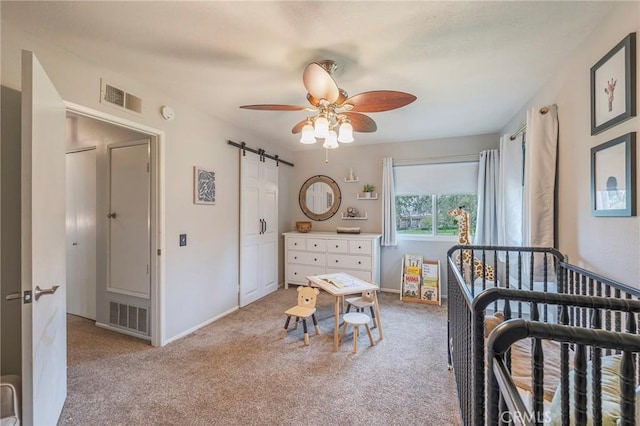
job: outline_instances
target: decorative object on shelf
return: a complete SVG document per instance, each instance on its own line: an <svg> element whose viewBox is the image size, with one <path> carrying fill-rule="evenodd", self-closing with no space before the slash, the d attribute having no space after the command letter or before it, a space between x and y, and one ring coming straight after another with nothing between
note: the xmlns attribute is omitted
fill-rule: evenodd
<svg viewBox="0 0 640 426"><path fill-rule="evenodd" d="M311 229L312 224L308 221L297 221L296 224L296 230L301 233L308 233Z"/></svg>
<svg viewBox="0 0 640 426"><path fill-rule="evenodd" d="M347 217L357 217L359 216L359 212L356 208L352 207L348 207L347 210Z"/></svg>
<svg viewBox="0 0 640 426"><path fill-rule="evenodd" d="M636 191L635 187L636 177L635 164L636 156L635 145L636 133L632 132L595 147L591 148L591 211L593 216L636 216Z"/></svg>
<svg viewBox="0 0 640 426"><path fill-rule="evenodd" d="M207 170L198 166L194 166L194 204L202 204L215 205L215 172Z"/></svg>
<svg viewBox="0 0 640 426"><path fill-rule="evenodd" d="M359 234L360 232L360 227L337 227L336 231L337 233L352 234Z"/></svg>
<svg viewBox="0 0 640 426"><path fill-rule="evenodd" d="M375 186L370 184L365 184L363 188L364 197L367 198L371 198L371 195L374 190L375 190Z"/></svg>
<svg viewBox="0 0 640 426"><path fill-rule="evenodd" d="M348 181L356 181L357 179L357 177L355 176L352 168L350 168L349 171Z"/></svg>
<svg viewBox="0 0 640 426"><path fill-rule="evenodd" d="M347 212L343 212L342 215L342 219L345 220L367 220L367 215L365 212L364 216L363 216L358 213L358 215L356 216L349 216L349 213Z"/></svg>
<svg viewBox="0 0 640 426"><path fill-rule="evenodd" d="M338 143L350 143L354 141L352 132L373 132L377 131L377 124L368 116L361 113L366 112L379 112L393 110L407 105L416 100L415 96L404 92L381 90L364 92L349 98L346 91L338 87L332 75L339 66L333 59L309 63L303 73L303 83L307 92L307 99L313 107L293 105L265 104L259 105L244 105L239 108L258 110L285 111L312 111L313 115L301 121L293 127L292 134L303 133L300 142L304 144L311 144L316 143L317 139L324 139L323 147L329 149L339 148Z"/></svg>
<svg viewBox="0 0 640 426"><path fill-rule="evenodd" d="M378 195L376 192L375 194L371 193L365 193L361 194L359 193L355 195L358 200L376 200L378 199Z"/></svg>
<svg viewBox="0 0 640 426"><path fill-rule="evenodd" d="M636 33L630 33L591 68L590 72L591 80L591 135L597 134L627 119L636 115Z"/></svg>

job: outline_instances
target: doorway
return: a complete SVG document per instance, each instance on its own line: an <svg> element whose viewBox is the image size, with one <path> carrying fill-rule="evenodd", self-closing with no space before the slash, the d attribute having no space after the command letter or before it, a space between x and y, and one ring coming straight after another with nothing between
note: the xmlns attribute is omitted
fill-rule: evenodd
<svg viewBox="0 0 640 426"><path fill-rule="evenodd" d="M95 294L93 298L95 305L95 313L92 319L90 308L73 311L71 306L78 306L78 295L85 294L85 300L92 297L90 289L79 289L70 283L68 295L68 312L94 320L96 326L150 341L153 346L161 346L163 341L160 295L160 253L159 249L160 185L160 145L163 133L126 120L72 104L67 104L67 156L93 152L93 170L87 173L95 175L95 213L92 221L85 218L84 224L93 222L95 237ZM122 257L121 244L127 247L135 246L139 262L131 264L129 257ZM133 222L128 221L132 216L125 211L131 200L137 200L138 215ZM122 189L130 189L133 184L139 191L130 199L122 198ZM74 262L72 256L68 262L68 278L72 278L78 271L70 271ZM68 239L68 250L81 248L80 242L73 247L74 239ZM130 175L132 165L139 168L137 174ZM136 279L127 281L128 272L132 271ZM122 235L135 237L123 242ZM120 236L114 235L114 230L120 230ZM67 181L68 188L75 185ZM92 280L84 279L82 285ZM69 295L74 288L79 291ZM68 225L74 221L67 218ZM123 224L127 230L122 234ZM144 170L140 174L140 164Z"/></svg>

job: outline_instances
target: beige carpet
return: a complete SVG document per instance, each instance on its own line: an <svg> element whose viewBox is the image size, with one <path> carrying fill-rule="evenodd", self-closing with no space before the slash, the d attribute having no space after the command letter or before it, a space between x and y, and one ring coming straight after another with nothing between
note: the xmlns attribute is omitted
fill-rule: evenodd
<svg viewBox="0 0 640 426"><path fill-rule="evenodd" d="M280 334L285 321L284 311L295 304L295 286L287 290L282 289L163 348L154 348L142 341L95 327L90 320L68 316L68 396L59 424L64 425L459 425L460 420L452 373L446 369L446 307L400 302L397 295L381 293L380 300L384 339L371 348L365 332L359 336L357 354L352 354L351 332L346 336L337 353L332 352L333 311L331 298L324 293L320 295L317 315L322 334L311 338L309 347L303 345L301 326L281 341Z"/></svg>

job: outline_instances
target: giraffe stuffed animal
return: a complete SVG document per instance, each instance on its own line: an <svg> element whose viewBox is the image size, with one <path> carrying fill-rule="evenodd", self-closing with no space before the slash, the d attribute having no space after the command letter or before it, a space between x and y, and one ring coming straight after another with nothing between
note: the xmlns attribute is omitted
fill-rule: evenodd
<svg viewBox="0 0 640 426"><path fill-rule="evenodd" d="M458 241L460 245L470 245L469 213L461 207L456 208L448 211L447 214L453 217L457 221L458 227L459 240ZM495 282L495 276L494 269L491 265L486 265L478 259L474 257L473 260L473 279L485 277L488 281ZM471 266L471 250L462 250L463 261L463 265L467 268ZM458 253L456 257L456 261L459 266L460 263L460 254Z"/></svg>

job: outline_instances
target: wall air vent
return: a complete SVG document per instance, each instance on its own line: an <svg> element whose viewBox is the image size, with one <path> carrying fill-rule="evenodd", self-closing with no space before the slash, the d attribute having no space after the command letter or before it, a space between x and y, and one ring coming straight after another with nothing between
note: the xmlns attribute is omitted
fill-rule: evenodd
<svg viewBox="0 0 640 426"><path fill-rule="evenodd" d="M125 329L146 335L148 335L148 309L119 303L111 301L109 304L109 324L116 327Z"/></svg>
<svg viewBox="0 0 640 426"><path fill-rule="evenodd" d="M136 113L141 115L142 109L142 99L101 79L101 85L100 102L104 104L110 105Z"/></svg>

